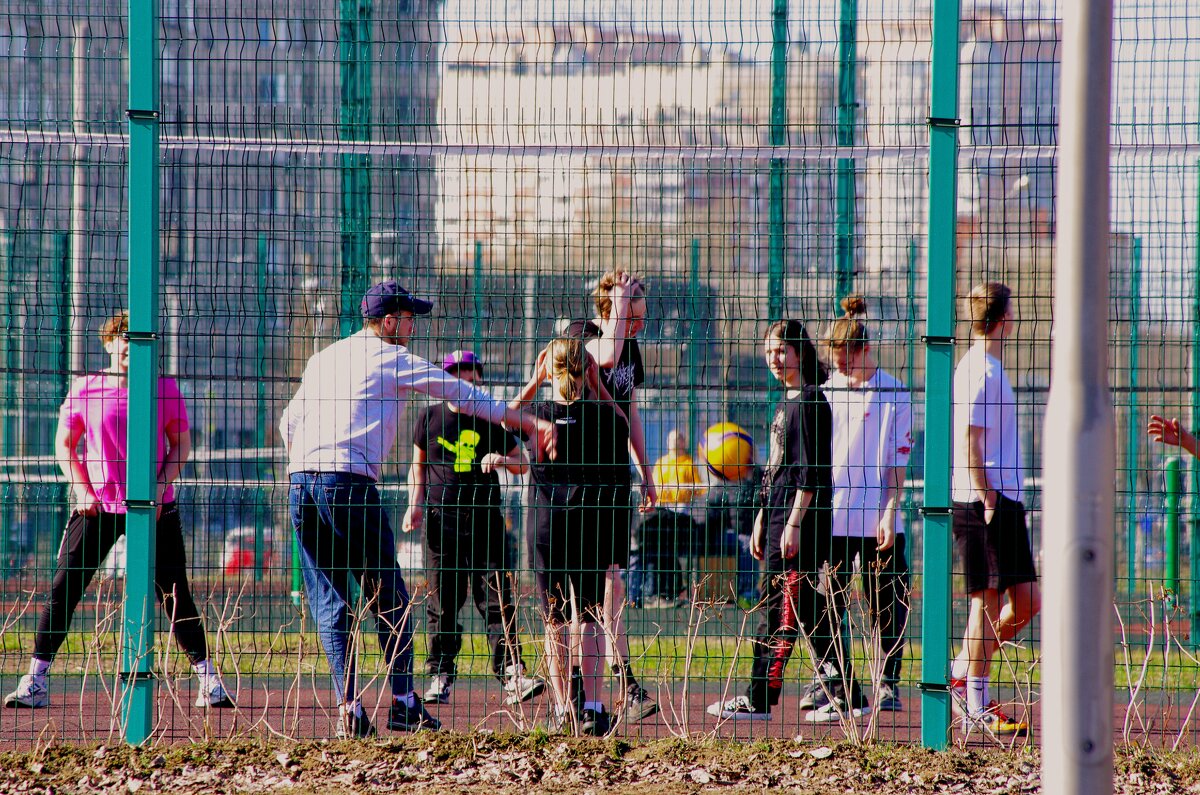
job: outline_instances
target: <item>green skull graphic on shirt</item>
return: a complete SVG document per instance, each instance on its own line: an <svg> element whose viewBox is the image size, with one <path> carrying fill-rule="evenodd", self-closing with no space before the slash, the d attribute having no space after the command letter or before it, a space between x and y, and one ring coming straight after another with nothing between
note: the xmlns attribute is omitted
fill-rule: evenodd
<svg viewBox="0 0 1200 795"><path fill-rule="evenodd" d="M437 436L437 442L446 449L455 455L453 470L457 473L465 473L471 471L477 452L477 448L482 438L480 434L474 430L466 429L461 431L456 443L451 443L441 436Z"/></svg>

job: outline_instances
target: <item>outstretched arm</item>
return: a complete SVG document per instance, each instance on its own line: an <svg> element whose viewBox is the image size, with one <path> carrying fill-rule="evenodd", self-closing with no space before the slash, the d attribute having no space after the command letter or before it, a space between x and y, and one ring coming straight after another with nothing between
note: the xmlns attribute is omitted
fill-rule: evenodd
<svg viewBox="0 0 1200 795"><path fill-rule="evenodd" d="M1152 415L1147 426L1147 433L1154 440L1169 446L1178 446L1185 450L1193 456L1200 458L1197 446L1197 440L1195 435L1182 426L1178 418L1172 418L1168 419L1158 415Z"/></svg>

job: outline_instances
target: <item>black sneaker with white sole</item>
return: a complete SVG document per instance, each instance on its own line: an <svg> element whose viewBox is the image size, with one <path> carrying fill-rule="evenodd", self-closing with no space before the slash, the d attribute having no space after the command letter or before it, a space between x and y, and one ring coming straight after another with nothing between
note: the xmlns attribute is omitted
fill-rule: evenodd
<svg viewBox="0 0 1200 795"><path fill-rule="evenodd" d="M422 703L418 700L410 707L406 702L393 700L389 713L387 728L394 731L412 732L425 731L438 731L441 727L441 722L427 711Z"/></svg>
<svg viewBox="0 0 1200 795"><path fill-rule="evenodd" d="M622 708L623 717L628 722L638 722L654 715L659 711L659 705L650 696L644 687L636 683L631 683L626 690L626 696Z"/></svg>

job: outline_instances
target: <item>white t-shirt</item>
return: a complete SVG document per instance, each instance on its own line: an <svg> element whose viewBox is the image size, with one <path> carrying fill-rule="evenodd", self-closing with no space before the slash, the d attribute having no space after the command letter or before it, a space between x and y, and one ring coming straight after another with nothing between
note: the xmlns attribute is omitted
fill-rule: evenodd
<svg viewBox="0 0 1200 795"><path fill-rule="evenodd" d="M888 469L907 466L913 443L911 395L902 382L878 367L873 375L863 386L853 387L845 375L835 372L822 388L832 411L833 425L832 461L833 495L832 535L873 538L882 514ZM903 527L898 518L895 532L902 533Z"/></svg>
<svg viewBox="0 0 1200 795"><path fill-rule="evenodd" d="M289 455L288 474L303 471L352 473L378 480L381 465L395 441L400 408L408 393L414 391L448 402L465 413L499 425L505 412L506 404L413 354L404 346L390 344L365 329L327 347L309 359L300 386L281 417L279 428Z"/></svg>
<svg viewBox="0 0 1200 795"><path fill-rule="evenodd" d="M952 499L957 502L973 502L980 499L972 484L968 467L968 425L984 429L983 438L984 468L990 485L1009 499L1020 502L1023 497L1022 459L1015 396L1000 360L987 354L981 343L975 343L956 367L953 389L953 440L954 448L952 490Z"/></svg>

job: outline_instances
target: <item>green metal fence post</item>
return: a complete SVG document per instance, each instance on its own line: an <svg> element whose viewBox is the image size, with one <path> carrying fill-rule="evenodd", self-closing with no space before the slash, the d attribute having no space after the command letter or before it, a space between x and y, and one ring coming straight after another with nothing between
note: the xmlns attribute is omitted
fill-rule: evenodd
<svg viewBox="0 0 1200 795"><path fill-rule="evenodd" d="M1166 515L1165 534L1165 569L1164 577L1165 587L1175 604L1179 604L1179 527L1181 484L1181 462L1178 457L1172 456L1166 460L1166 489L1165 511Z"/></svg>
<svg viewBox="0 0 1200 795"><path fill-rule="evenodd" d="M1136 236L1132 240L1130 275L1129 316L1130 320L1129 387L1128 419L1126 425L1126 493L1125 497L1127 536L1126 563L1126 592L1128 600L1132 603L1136 594L1138 553L1138 518L1137 514L1138 472L1137 466L1139 445L1143 431L1139 426L1139 337L1141 293L1141 238Z"/></svg>
<svg viewBox="0 0 1200 795"><path fill-rule="evenodd" d="M155 688L151 670L155 623L154 571L157 486L158 347L159 259L159 89L158 0L129 0L129 70L128 241L129 371L128 375L129 415L143 420L128 425L127 498L127 562L122 651L123 703L126 741L137 745L149 738L152 728Z"/></svg>
<svg viewBox="0 0 1200 795"><path fill-rule="evenodd" d="M854 158L839 158L837 164L836 197L836 231L835 270L836 274L835 313L840 313L840 300L853 290L856 225L856 166ZM852 147L855 143L855 129L857 118L857 42L858 0L840 0L838 108L836 142L839 147Z"/></svg>
<svg viewBox="0 0 1200 795"><path fill-rule="evenodd" d="M483 281L484 275L484 263L483 242L477 240L474 244L472 287L473 310L472 317L472 349L478 355L482 355L481 347L482 341L482 323L484 299Z"/></svg>
<svg viewBox="0 0 1200 795"><path fill-rule="evenodd" d="M924 486L922 628L922 745L932 748L945 748L949 740L950 698L946 685L950 653L951 609L951 551L950 478L956 258L959 44L960 0L934 0L933 22L930 129L927 301Z"/></svg>
<svg viewBox="0 0 1200 795"><path fill-rule="evenodd" d="M8 289L0 290L0 305L3 309L0 319L0 361L3 365L3 405L0 409L0 454L6 458L17 455L18 429L17 417L19 404L17 383L19 376L18 335L15 319L13 290ZM8 492L12 485L6 484L0 495L0 579L7 579L11 572L9 564L11 535L14 530L14 507L17 495ZM10 231L0 231L0 275L5 286L14 284L13 275L16 250L16 235Z"/></svg>
<svg viewBox="0 0 1200 795"><path fill-rule="evenodd" d="M693 237L690 248L690 272L688 301L689 313L688 322L689 334L687 367L688 365L688 379L687 436L690 444L694 449L698 442L697 435L698 422L695 390L700 386L700 359L703 342L701 335L701 323L699 317L700 257L700 241Z"/></svg>
<svg viewBox="0 0 1200 795"><path fill-rule="evenodd" d="M340 335L346 336L356 331L360 323L359 302L369 283L370 272L370 157L364 154L347 153L341 155L341 214ZM371 137L371 38L372 0L339 0L339 23L341 95L341 137L343 141L368 141Z"/></svg>
<svg viewBox="0 0 1200 795"><path fill-rule="evenodd" d="M265 534L270 516L266 498L267 494L266 483L270 473L270 468L262 452L266 442L266 370L267 304L266 285L268 242L265 234L260 233L257 240L256 251L256 307L257 311L255 349L256 375L255 423L254 438L256 463L255 470L258 482L255 488L253 559L255 581L263 581L265 574Z"/></svg>
<svg viewBox="0 0 1200 795"><path fill-rule="evenodd" d="M786 239L785 219L786 159L774 156L769 163L768 188L768 320L773 321L782 318ZM772 13L772 41L769 140L772 148L781 148L788 145L787 83L788 75L788 0L775 0Z"/></svg>

